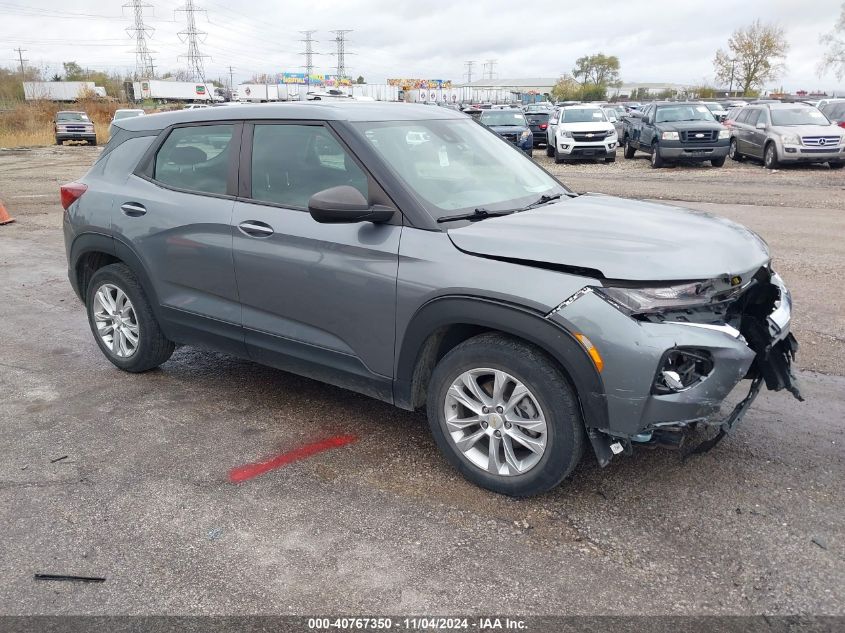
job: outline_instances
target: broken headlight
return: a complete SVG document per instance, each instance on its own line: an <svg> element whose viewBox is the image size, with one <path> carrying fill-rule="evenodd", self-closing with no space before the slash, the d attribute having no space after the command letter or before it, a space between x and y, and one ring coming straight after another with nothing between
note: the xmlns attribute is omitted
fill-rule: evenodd
<svg viewBox="0 0 845 633"><path fill-rule="evenodd" d="M629 315L643 314L702 306L721 302L731 299L741 292L741 287L737 285L726 289L718 289L713 280L682 283L677 285L648 287L593 287L595 292L619 309Z"/></svg>

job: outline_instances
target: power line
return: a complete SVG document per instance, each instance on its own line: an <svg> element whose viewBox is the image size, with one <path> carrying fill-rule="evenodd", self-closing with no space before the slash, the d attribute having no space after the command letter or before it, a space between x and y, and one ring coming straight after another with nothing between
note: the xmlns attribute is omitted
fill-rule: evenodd
<svg viewBox="0 0 845 633"><path fill-rule="evenodd" d="M133 26L125 28L128 34L135 39L136 45L135 49L136 61L136 74L138 79L147 78L153 78L155 74L154 66L150 52L147 46L146 38L154 32L153 27L146 27L144 23L144 8L152 8L151 4L143 2L143 0L130 0L122 8L132 8L134 16L134 22Z"/></svg>
<svg viewBox="0 0 845 633"><path fill-rule="evenodd" d="M465 61L466 70L467 84L470 84L472 81L472 70L475 62L470 60L471 61Z"/></svg>
<svg viewBox="0 0 845 633"><path fill-rule="evenodd" d="M313 50L313 45L315 42L312 37L316 30L306 30L304 31L299 31L305 36L303 40L299 40L305 44L305 50L299 54L304 56L305 63L304 66L306 78L306 91L310 90L310 79L314 69L313 60L313 55L320 54Z"/></svg>
<svg viewBox="0 0 845 633"><path fill-rule="evenodd" d="M340 80L347 78L347 70L345 62L345 57L346 53L345 48L346 38L346 34L352 32L351 28L343 30L336 30L330 31L336 35L335 40L337 48L337 52L335 54L337 59L336 66L336 76L339 85Z"/></svg>
<svg viewBox="0 0 845 633"><path fill-rule="evenodd" d="M199 48L199 40L203 40L208 33L197 29L195 15L198 12L204 12L205 10L195 6L193 0L185 0L185 4L176 11L185 13L186 19L186 28L178 33L180 40L188 44L188 51L185 55L180 55L178 59L186 59L188 63L188 74L191 80L205 82L204 59L210 56L202 54Z"/></svg>

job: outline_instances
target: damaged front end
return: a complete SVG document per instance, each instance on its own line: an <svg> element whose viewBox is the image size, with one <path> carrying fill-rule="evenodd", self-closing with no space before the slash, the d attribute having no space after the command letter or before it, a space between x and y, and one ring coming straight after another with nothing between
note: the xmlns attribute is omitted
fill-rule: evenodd
<svg viewBox="0 0 845 633"><path fill-rule="evenodd" d="M763 386L775 391L786 390L803 401L792 366L799 345L790 331L792 299L781 278L767 266L748 273L704 281L679 282L671 286L606 281L606 285L590 287L548 315L578 332L588 331L589 341L602 353L605 371L601 374L607 394L610 428L587 430L600 462L605 465L615 453L630 452L635 444L677 447L684 456L709 451L740 422ZM725 416L720 412L725 399L743 379L751 381L746 395ZM617 318L599 308L595 301L613 307ZM641 372L650 373L647 387ZM619 321L620 312L628 318ZM648 395L636 392L645 388Z"/></svg>

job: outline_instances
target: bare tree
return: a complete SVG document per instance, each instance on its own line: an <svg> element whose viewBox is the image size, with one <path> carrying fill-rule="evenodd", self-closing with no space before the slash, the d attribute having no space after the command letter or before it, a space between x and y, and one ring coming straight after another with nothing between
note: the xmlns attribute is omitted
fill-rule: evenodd
<svg viewBox="0 0 845 633"><path fill-rule="evenodd" d="M748 26L734 31L728 42L728 50L721 49L717 51L714 61L715 72L717 79L726 84L736 84L745 94L755 88L762 88L766 82L773 80L784 70L785 66L782 61L789 48L783 29L775 25L764 24L758 20Z"/></svg>
<svg viewBox="0 0 845 633"><path fill-rule="evenodd" d="M831 69L839 80L845 78L845 3L843 3L839 18L832 31L826 34L821 37L821 43L827 47L819 67L819 75Z"/></svg>

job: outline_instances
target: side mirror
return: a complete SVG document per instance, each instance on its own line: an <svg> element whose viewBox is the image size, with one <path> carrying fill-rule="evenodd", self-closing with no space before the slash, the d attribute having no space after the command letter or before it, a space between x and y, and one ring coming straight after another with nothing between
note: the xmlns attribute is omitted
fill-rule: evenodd
<svg viewBox="0 0 845 633"><path fill-rule="evenodd" d="M309 198L308 208L311 215L315 221L322 223L330 223L387 222L393 215L395 210L377 205L371 206L359 190L351 186L344 185L330 188L317 192Z"/></svg>
<svg viewBox="0 0 845 633"><path fill-rule="evenodd" d="M766 123L762 122L758 122L755 127L759 130L765 130L767 127Z"/></svg>
<svg viewBox="0 0 845 633"><path fill-rule="evenodd" d="M648 116L642 116L642 122L645 124L651 124L652 122L650 117Z"/></svg>

